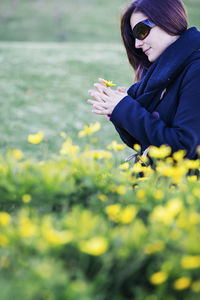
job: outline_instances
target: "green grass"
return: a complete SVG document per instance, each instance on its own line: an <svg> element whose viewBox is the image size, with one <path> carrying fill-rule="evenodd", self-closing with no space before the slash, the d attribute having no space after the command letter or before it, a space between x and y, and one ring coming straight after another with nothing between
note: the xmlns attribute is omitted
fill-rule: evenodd
<svg viewBox="0 0 200 300"><path fill-rule="evenodd" d="M123 86L130 86L133 80L133 73L128 64L125 52L121 45L115 44L109 45L105 44L75 43L61 44L53 43L49 44L35 43L0 43L0 58L1 62L0 77L0 86L1 121L0 134L1 138L0 145L1 151L4 153L7 148L21 148L26 154L41 157L42 145L35 146L28 144L27 139L28 134L43 130L48 140L49 153L56 153L60 148L61 143L60 132L64 131L73 138L74 142L84 146L86 139L79 139L77 135L84 125L93 122L100 121L102 125L102 130L98 134L98 148L105 148L110 141L118 138L118 134L116 133L112 124L106 117L94 115L91 111L92 107L86 102L89 97L87 90L93 88L93 84L100 76Z"/></svg>
<svg viewBox="0 0 200 300"><path fill-rule="evenodd" d="M77 0L73 1L67 0L8 0L0 2L0 40L5 41L51 41L101 42L111 43L121 41L119 32L120 14L130 1L126 0ZM200 26L199 15L199 11L200 5L199 0L185 0L184 2L188 11L190 25Z"/></svg>
<svg viewBox="0 0 200 300"><path fill-rule="evenodd" d="M34 146L27 143L28 134L43 130L46 136L49 153L57 153L62 141L59 135L62 130L73 138L74 142L84 146L86 140L77 138L78 131L82 129L83 125L92 122L101 121L102 129L98 134L98 143L96 147L103 148L113 139L120 140L111 123L103 116L97 116L91 113L91 106L87 103L88 95L87 91L92 88L98 77L112 80L119 85L129 87L133 81L133 73L128 63L125 52L121 42L119 26L120 13L129 1L123 0L108 1L104 0L78 0L74 1L64 0L20 0L16 1L9 0L0 2L0 53L0 60L1 64L0 73L0 102L1 106L0 151L4 153L8 148L21 148L25 154L42 158L45 150L43 145ZM185 0L189 16L190 26L199 26L199 0ZM123 150L122 157L126 152L130 153L131 149Z"/></svg>

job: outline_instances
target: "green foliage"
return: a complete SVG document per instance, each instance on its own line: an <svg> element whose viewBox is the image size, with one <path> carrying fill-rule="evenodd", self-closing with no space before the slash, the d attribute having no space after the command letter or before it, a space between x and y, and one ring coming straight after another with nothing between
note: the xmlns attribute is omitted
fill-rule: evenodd
<svg viewBox="0 0 200 300"><path fill-rule="evenodd" d="M10 150L0 160L0 208L0 285L2 299L8 300L14 297L21 300L44 299L137 299L198 299L200 295L199 271L200 267L200 224L199 183L195 174L200 162L183 159L185 152L181 151L170 157L170 147L152 148L149 153L154 162L154 170L148 165L148 161L141 157L143 164L139 163L133 165L126 163L119 165L114 161L115 151L120 151L121 145L113 142L110 146L113 150L95 150L93 146L87 146L83 149L73 144L71 139L63 133L64 141L59 155L55 155L47 160L39 161L23 158L22 151Z"/></svg>

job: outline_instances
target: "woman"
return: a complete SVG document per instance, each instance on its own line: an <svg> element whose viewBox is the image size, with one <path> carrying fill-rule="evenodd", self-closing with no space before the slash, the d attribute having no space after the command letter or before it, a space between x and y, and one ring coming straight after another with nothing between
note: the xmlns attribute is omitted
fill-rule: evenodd
<svg viewBox="0 0 200 300"><path fill-rule="evenodd" d="M173 152L182 149L186 150L188 158L193 159L197 157L197 146L200 145L200 32L194 27L187 29L188 25L186 12L183 4L181 0L137 0L132 2L122 17L121 22L121 33L127 53L129 61L135 72L137 82L130 87L127 92L120 88L113 90L105 85L102 79L95 86L96 90L90 90L89 94L95 99L87 101L94 106L93 112L96 114L110 115L110 120L114 125L121 138L131 149L135 143L139 143L143 151L151 145L158 146L165 144L169 145Z"/></svg>

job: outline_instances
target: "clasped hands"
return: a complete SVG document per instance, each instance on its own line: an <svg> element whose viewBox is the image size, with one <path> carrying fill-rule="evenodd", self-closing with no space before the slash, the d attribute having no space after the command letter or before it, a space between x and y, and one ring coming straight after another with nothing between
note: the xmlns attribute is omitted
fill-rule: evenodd
<svg viewBox="0 0 200 300"><path fill-rule="evenodd" d="M127 94L126 89L122 87L119 87L115 90L108 87L102 78L99 78L99 83L95 83L94 86L96 90L90 90L88 91L89 95L95 99L95 100L88 99L88 103L92 104L94 109L92 111L93 113L101 115L111 115L115 107Z"/></svg>

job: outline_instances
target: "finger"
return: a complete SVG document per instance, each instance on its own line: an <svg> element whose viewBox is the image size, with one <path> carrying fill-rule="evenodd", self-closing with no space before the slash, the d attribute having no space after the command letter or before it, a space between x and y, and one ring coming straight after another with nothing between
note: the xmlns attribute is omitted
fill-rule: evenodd
<svg viewBox="0 0 200 300"><path fill-rule="evenodd" d="M99 109L106 108L107 108L107 105L103 102L100 103L92 100L90 99L88 99L88 103Z"/></svg>
<svg viewBox="0 0 200 300"><path fill-rule="evenodd" d="M105 84L104 79L100 78L98 78L99 81L101 85L105 86L106 88L106 82Z"/></svg>
<svg viewBox="0 0 200 300"><path fill-rule="evenodd" d="M95 82L94 86L97 90L99 93L107 95L110 95L110 91L111 89L109 87L101 85L102 84L96 83Z"/></svg>
<svg viewBox="0 0 200 300"><path fill-rule="evenodd" d="M116 89L120 92L126 92L126 88L124 87L119 87Z"/></svg>
<svg viewBox="0 0 200 300"><path fill-rule="evenodd" d="M107 106L107 104L106 104L102 102L103 103L97 103L97 102L93 104L93 107L99 110L105 109L109 108Z"/></svg>
<svg viewBox="0 0 200 300"><path fill-rule="evenodd" d="M101 96L103 95L99 93L97 93L97 92L93 90L89 90L88 92L90 96L91 96L97 101L102 102L103 100Z"/></svg>
<svg viewBox="0 0 200 300"><path fill-rule="evenodd" d="M93 113L100 115L108 115L108 113L109 115L108 110L100 110L102 111L98 110L92 110Z"/></svg>

